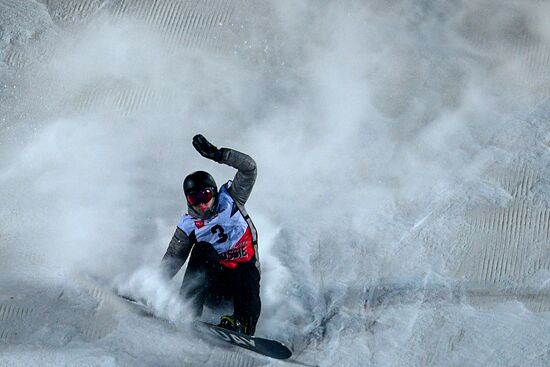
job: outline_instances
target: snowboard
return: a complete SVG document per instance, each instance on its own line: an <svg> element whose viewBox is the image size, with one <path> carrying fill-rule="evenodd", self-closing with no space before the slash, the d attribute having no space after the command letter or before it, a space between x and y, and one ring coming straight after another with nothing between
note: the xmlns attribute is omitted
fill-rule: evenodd
<svg viewBox="0 0 550 367"><path fill-rule="evenodd" d="M290 349L280 342L265 338L251 336L233 331L200 320L196 320L194 324L199 330L207 332L219 340L225 343L229 343L235 346L244 348L271 358L280 359L287 359L291 357L292 353ZM140 311L149 316L154 316L153 312L141 301L128 296L116 294L121 298L136 306Z"/></svg>
<svg viewBox="0 0 550 367"><path fill-rule="evenodd" d="M218 339L236 346L244 348L271 358L280 359L289 359L292 355L291 350L283 344L277 341L269 339L253 336L251 336L227 329L202 321L198 320L194 322L198 328L205 330L216 337Z"/></svg>

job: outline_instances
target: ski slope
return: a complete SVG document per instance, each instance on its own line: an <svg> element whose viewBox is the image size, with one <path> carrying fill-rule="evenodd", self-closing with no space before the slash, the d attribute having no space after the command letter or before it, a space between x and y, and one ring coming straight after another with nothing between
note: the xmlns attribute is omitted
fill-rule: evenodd
<svg viewBox="0 0 550 367"><path fill-rule="evenodd" d="M218 146L232 147L251 155L258 162L258 179L247 207L258 228L262 281L262 312L256 334L282 341L294 349L294 363L326 366L548 366L550 343L550 29L548 21L550 2L533 0L427 1L401 0L345 1L141 0L0 0L0 366L275 366L288 364L244 351L212 345L193 332L185 301L177 297L183 270L171 282L161 278L156 269L185 206L180 183L189 172L200 169L211 172L219 184L233 177L233 169L204 160L191 145L192 136L200 132ZM157 317L150 317L115 296L112 289L144 299ZM214 322L218 314L210 309L204 317Z"/></svg>

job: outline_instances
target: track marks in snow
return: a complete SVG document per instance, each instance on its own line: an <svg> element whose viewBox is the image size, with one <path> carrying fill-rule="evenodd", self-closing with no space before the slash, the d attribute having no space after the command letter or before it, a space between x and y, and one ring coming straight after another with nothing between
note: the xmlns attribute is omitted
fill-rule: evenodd
<svg viewBox="0 0 550 367"><path fill-rule="evenodd" d="M109 290L89 283L85 281L81 281L80 284L84 289L87 294L99 302L93 316L80 326L80 335L87 340L95 340L103 338L113 332L118 327L118 321L113 317L120 309L120 304L113 293Z"/></svg>
<svg viewBox="0 0 550 367"><path fill-rule="evenodd" d="M14 343L17 339L18 334L13 325L32 316L34 311L33 308L25 307L12 302L5 302L0 304L0 343L11 344L9 343Z"/></svg>
<svg viewBox="0 0 550 367"><path fill-rule="evenodd" d="M0 303L0 321L6 321L19 319L23 319L27 318L33 314L33 308L26 307L11 303Z"/></svg>
<svg viewBox="0 0 550 367"><path fill-rule="evenodd" d="M94 14L101 9L106 0L81 0L75 1L47 0L46 3L50 15L55 22L62 26L84 20Z"/></svg>
<svg viewBox="0 0 550 367"><path fill-rule="evenodd" d="M100 339L108 335L113 332L116 328L118 324L110 314L106 313L98 313L93 316L89 321L80 327L80 334L84 339L89 340L95 340Z"/></svg>
<svg viewBox="0 0 550 367"><path fill-rule="evenodd" d="M125 0L116 5L112 11L116 18L131 17L139 19L146 25L158 30L165 42L174 50L181 47L190 48L204 48L220 50L228 47L224 28L230 24L233 8L233 0L222 0L206 1L202 0L180 1L171 0L161 1L139 0L135 1Z"/></svg>
<svg viewBox="0 0 550 367"><path fill-rule="evenodd" d="M495 180L513 199L504 207L483 208L469 219L473 235L469 237L478 239L478 243L473 244L475 256L471 259L468 276L470 280L490 284L496 284L511 281L521 281L541 269L550 269L550 259L546 254L550 236L550 209L530 199L529 194L540 179L539 174L524 163L517 162L495 174Z"/></svg>
<svg viewBox="0 0 550 367"><path fill-rule="evenodd" d="M8 50L4 59L5 62L8 66L20 69L21 68L28 64L28 59L25 53L24 49L18 48L12 48Z"/></svg>
<svg viewBox="0 0 550 367"><path fill-rule="evenodd" d="M84 112L92 110L103 109L119 111L122 116L127 117L134 113L157 104L163 99L159 93L147 87L140 87L138 88L121 88L109 89L99 88L86 90L76 102L76 108L78 112Z"/></svg>
<svg viewBox="0 0 550 367"><path fill-rule="evenodd" d="M109 304L109 305L113 303L113 296L112 292L100 287L96 286L86 286L85 289L87 293L95 299L99 301L100 301L100 307L104 306L105 304Z"/></svg>
<svg viewBox="0 0 550 367"><path fill-rule="evenodd" d="M521 280L541 268L549 268L548 259L545 259L546 244L550 237L549 228L550 213L548 209L538 208L531 203L524 201L516 201L510 207L497 209L480 220L477 230L480 234L479 238L484 238L489 241L484 244L478 266L473 267L479 270L474 280L493 284L509 280Z"/></svg>
<svg viewBox="0 0 550 367"><path fill-rule="evenodd" d="M17 336L17 333L13 331L8 330L4 330L0 329L0 342L3 343L12 343L16 340Z"/></svg>
<svg viewBox="0 0 550 367"><path fill-rule="evenodd" d="M506 64L504 69L513 68L515 81L537 92L535 104L550 96L550 45L544 40L543 31L537 28L533 21L533 14L529 14L520 2L504 5L500 2L485 1L472 4L464 15L461 24L461 32L463 37L473 48L475 52L494 60L498 59ZM548 8L541 8L539 12L543 13Z"/></svg>
<svg viewBox="0 0 550 367"><path fill-rule="evenodd" d="M264 358L256 358L244 353L240 353L226 350L227 349L221 350L217 348L214 348L208 360L205 364L205 366L216 366L239 367L256 367L266 365Z"/></svg>
<svg viewBox="0 0 550 367"><path fill-rule="evenodd" d="M105 4L105 13L110 14L112 22L116 23L123 20L132 19L159 35L161 42L166 46L166 52L170 54L185 49L205 49L219 53L229 53L235 45L235 35L232 30L232 21L235 5L233 0L216 0L212 1L200 0L181 1L177 0L154 1L150 0L125 0L120 2ZM160 102L176 98L165 91L159 91L147 85L135 86L117 85L111 88L106 84L84 90L77 99L68 101L74 104L77 112L84 112L102 110L116 111L124 118L146 109L158 106ZM71 14L62 16L66 18L73 17L75 13L80 16L94 14L90 9L101 8L98 1L70 1L62 7L71 7ZM49 4L50 12L56 13L61 11L58 5ZM12 62L16 62L21 56L14 54Z"/></svg>
<svg viewBox="0 0 550 367"><path fill-rule="evenodd" d="M0 303L0 343L9 344L16 343L21 333L19 331L19 326L26 324L35 316L35 308L25 306L13 301L9 301Z"/></svg>
<svg viewBox="0 0 550 367"><path fill-rule="evenodd" d="M522 289L539 271L550 271L550 257L548 253L550 238L550 209L532 194L543 180L540 171L526 161L518 159L493 169L488 174L488 179L493 182L509 194L510 200L500 205L486 205L477 207L475 212L469 213L466 219L468 225L465 229L464 238L471 242L468 247L471 251L466 251L457 275L486 289L504 290L499 296L508 295L505 299L516 299L522 302L533 311L550 311L550 292L546 289L533 289L529 292L514 291L516 285Z"/></svg>

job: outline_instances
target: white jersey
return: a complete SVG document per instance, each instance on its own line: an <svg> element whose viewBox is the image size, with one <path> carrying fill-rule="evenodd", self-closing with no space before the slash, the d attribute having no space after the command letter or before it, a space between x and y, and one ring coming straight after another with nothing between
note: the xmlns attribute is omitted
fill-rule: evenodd
<svg viewBox="0 0 550 367"><path fill-rule="evenodd" d="M231 180L221 187L218 193L218 202L217 215L209 219L204 220L195 218L186 213L181 219L178 226L185 234L197 244L202 242L206 242L213 246L219 255L221 264L229 268L234 268L241 262L246 262L251 260L254 256L254 249L251 229L245 218L229 193L227 189L231 186L232 182Z"/></svg>

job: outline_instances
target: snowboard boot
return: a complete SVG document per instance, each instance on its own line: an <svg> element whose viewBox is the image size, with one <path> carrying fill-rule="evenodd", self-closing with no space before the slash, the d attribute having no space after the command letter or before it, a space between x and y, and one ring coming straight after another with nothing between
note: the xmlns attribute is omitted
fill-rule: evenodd
<svg viewBox="0 0 550 367"><path fill-rule="evenodd" d="M234 316L230 315L225 315L221 317L220 322L218 325L220 327L237 332L242 334L249 335L250 335L250 329L247 324L243 322Z"/></svg>

